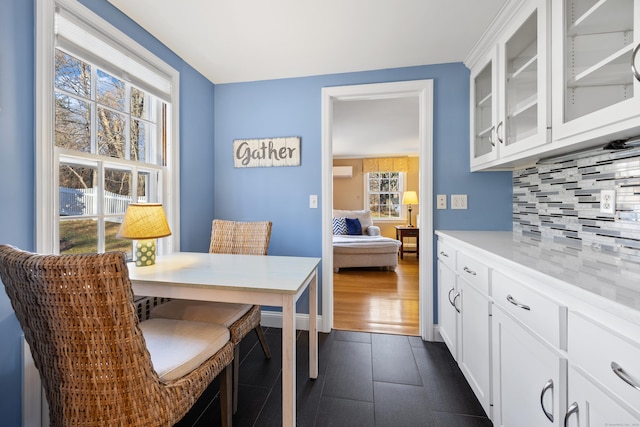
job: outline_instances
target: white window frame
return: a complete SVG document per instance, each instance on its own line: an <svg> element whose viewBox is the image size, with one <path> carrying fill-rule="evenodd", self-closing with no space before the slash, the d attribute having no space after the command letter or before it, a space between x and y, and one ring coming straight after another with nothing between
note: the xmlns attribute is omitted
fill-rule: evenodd
<svg viewBox="0 0 640 427"><path fill-rule="evenodd" d="M58 222L51 219L58 216L57 181L51 178L57 175L59 149L55 147L53 136L55 114L53 110L54 100L55 8L60 7L70 12L103 38L108 35L108 41L120 49L125 49L126 55L137 59L159 70L171 79L170 96L170 113L167 118L166 128L167 134L166 163L161 186L163 206L172 232L171 236L158 240L159 252L168 253L180 250L179 209L180 204L179 179L179 72L84 6L73 0L45 0L37 2L36 80L36 192L36 251L46 253L54 253L58 247Z"/></svg>
<svg viewBox="0 0 640 427"><path fill-rule="evenodd" d="M407 172L391 171L389 172L393 173L394 172L399 174L399 184L400 208L400 216L396 218L386 217L385 218L379 217L372 217L373 221L378 222L392 222L405 221L408 217L406 213L406 209L403 208L402 201L402 195L405 190L407 178ZM370 205L369 201L371 192L370 191L369 181L371 172L367 172L365 175L364 186L364 210L370 210Z"/></svg>

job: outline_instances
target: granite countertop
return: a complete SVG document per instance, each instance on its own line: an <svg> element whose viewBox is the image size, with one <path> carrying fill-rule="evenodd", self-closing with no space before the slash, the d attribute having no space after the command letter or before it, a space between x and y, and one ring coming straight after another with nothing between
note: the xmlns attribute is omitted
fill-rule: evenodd
<svg viewBox="0 0 640 427"><path fill-rule="evenodd" d="M471 248L484 251L491 258L504 265L510 265L515 268L527 268L536 281L567 295L578 298L607 311L640 325L640 264L623 260L610 253L603 252L590 247L569 247L546 239L538 240L526 237L510 231L457 231L439 230L435 234L445 237L450 237Z"/></svg>

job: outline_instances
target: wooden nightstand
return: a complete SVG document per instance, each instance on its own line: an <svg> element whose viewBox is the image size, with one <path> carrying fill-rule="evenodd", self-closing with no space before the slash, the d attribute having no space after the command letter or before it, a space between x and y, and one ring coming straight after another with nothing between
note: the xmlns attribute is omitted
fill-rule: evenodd
<svg viewBox="0 0 640 427"><path fill-rule="evenodd" d="M416 247L415 251L406 251L409 252L415 252L417 257L419 257L419 228L417 227L399 226L395 226L396 232L396 239L400 241L402 244L400 247L400 259L403 259L404 247L404 237L416 237Z"/></svg>

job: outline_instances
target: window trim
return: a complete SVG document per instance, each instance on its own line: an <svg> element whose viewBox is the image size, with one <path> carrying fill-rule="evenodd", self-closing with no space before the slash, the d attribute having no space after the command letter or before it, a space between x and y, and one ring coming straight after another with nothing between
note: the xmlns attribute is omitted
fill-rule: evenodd
<svg viewBox="0 0 640 427"><path fill-rule="evenodd" d="M73 0L46 0L37 2L36 32L36 119L35 140L36 162L35 180L36 192L36 251L44 253L52 253L56 247L55 240L58 233L54 226L56 222L50 220L55 213L55 208L58 204L54 197L57 181L50 178L57 175L54 170L56 161L53 142L55 114L52 107L54 102L55 9L59 7L69 11L102 34L108 34L112 42L119 48L125 47L132 56L166 74L171 79L171 89L170 114L166 123L168 137L159 149L167 152L167 173L163 174L163 204L172 235L158 242L166 253L180 250L180 192L179 149L180 75L178 71L84 6Z"/></svg>
<svg viewBox="0 0 640 427"><path fill-rule="evenodd" d="M400 205L399 203L400 216L396 218L388 217L371 217L376 222L396 222L409 220L408 219L407 211L402 204L402 193L406 190L407 184L407 172L391 171L399 174L400 186L399 192L400 194ZM370 197L369 184L370 172L365 173L364 186L364 195L363 199L364 204L363 209L366 210L370 210L370 206L369 201Z"/></svg>

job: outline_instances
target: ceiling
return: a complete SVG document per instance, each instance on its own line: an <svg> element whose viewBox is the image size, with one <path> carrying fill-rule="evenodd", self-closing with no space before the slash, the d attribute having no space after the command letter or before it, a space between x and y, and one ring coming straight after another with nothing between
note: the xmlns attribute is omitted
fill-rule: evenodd
<svg viewBox="0 0 640 427"><path fill-rule="evenodd" d="M463 61L507 0L205 0L108 0L215 84L233 83L403 67ZM333 157L360 157L384 155L414 155L418 153L418 99L398 98L372 101L340 101L334 105Z"/></svg>

